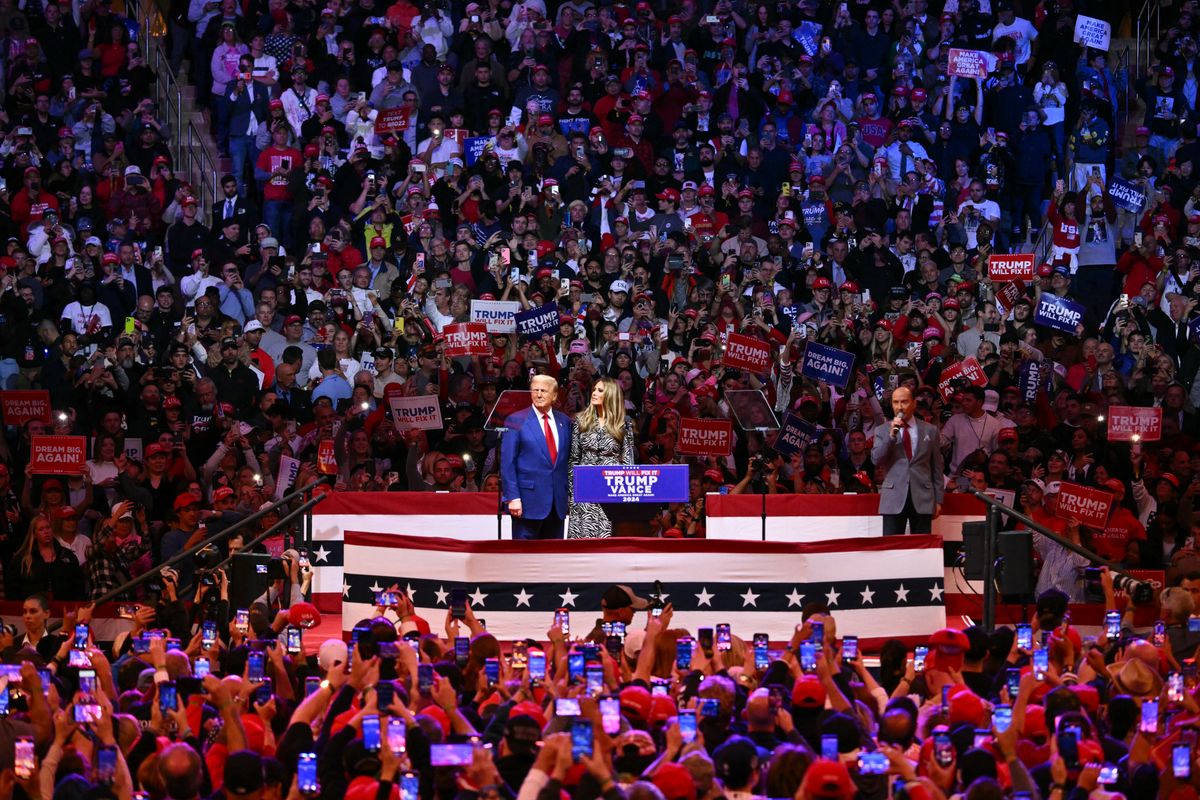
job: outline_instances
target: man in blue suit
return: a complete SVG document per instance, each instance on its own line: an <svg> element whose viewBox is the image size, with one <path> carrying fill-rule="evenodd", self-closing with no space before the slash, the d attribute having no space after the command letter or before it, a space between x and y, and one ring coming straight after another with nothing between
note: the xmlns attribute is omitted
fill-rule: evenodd
<svg viewBox="0 0 1200 800"><path fill-rule="evenodd" d="M552 408L558 392L558 384L551 376L537 375L531 381L532 407L511 416L506 423L510 431L505 435L501 448L502 498L512 514L513 539L563 539L563 525L568 507L566 487L568 478L571 425L568 416Z"/></svg>

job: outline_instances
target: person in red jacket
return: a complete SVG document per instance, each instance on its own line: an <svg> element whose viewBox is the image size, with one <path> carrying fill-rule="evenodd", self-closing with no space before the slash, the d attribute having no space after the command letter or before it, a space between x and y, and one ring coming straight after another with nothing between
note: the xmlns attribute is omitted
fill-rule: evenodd
<svg viewBox="0 0 1200 800"><path fill-rule="evenodd" d="M1109 478L1100 488L1110 491L1114 494L1113 506L1106 526L1103 531L1093 531L1089 546L1094 552L1111 561L1124 563L1128 566L1137 566L1137 563L1129 563L1126 557L1129 544L1133 540L1146 541L1146 532L1144 526L1130 510L1122 505L1126 493L1124 483L1117 478Z"/></svg>
<svg viewBox="0 0 1200 800"><path fill-rule="evenodd" d="M26 236L29 223L33 217L40 218L47 208L59 210L58 200L53 194L41 191L41 175L37 167L29 166L24 170L24 186L13 198L11 204L13 220L20 225L22 238Z"/></svg>
<svg viewBox="0 0 1200 800"><path fill-rule="evenodd" d="M1078 268L1077 255L1081 241L1081 225L1076 215L1078 200L1077 194L1065 192L1060 183L1051 199L1048 209L1048 218L1053 228L1052 238L1053 258L1056 263L1069 263L1070 274L1074 275Z"/></svg>

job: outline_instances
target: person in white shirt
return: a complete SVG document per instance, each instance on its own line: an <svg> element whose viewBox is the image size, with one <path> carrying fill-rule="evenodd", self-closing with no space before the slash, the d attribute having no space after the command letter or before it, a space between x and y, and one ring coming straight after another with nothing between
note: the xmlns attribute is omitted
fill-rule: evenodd
<svg viewBox="0 0 1200 800"><path fill-rule="evenodd" d="M957 211L958 216L963 225L966 232L968 249L973 249L977 247L977 232L980 222L986 220L995 231L1001 219L1001 211L997 202L986 198L986 191L983 183L977 179L970 184L969 197L960 204Z"/></svg>
<svg viewBox="0 0 1200 800"><path fill-rule="evenodd" d="M997 449L997 438L1001 429L1015 426L1011 420L1000 418L988 413L984 409L985 395L983 387L969 386L958 393L957 398L962 411L951 416L942 429L940 437L941 448L953 448L949 462L951 475L956 474L962 461L970 454L981 449L989 454Z"/></svg>
<svg viewBox="0 0 1200 800"><path fill-rule="evenodd" d="M302 63L297 63L293 68L293 86L283 92L280 98L284 108L284 113L297 139L301 137L301 128L304 122L316 112L316 102L317 94L316 90L306 85L307 72Z"/></svg>
<svg viewBox="0 0 1200 800"><path fill-rule="evenodd" d="M193 304L196 298L205 293L208 288L222 285L223 281L221 277L209 274L210 265L202 250L197 249L192 255L192 263L195 271L183 277L180 282L180 290L184 297L186 304Z"/></svg>
<svg viewBox="0 0 1200 800"><path fill-rule="evenodd" d="M1028 20L1015 16L1011 0L999 0L996 5L998 22L993 31L992 38L993 42L1002 37L1009 37L1015 42L1014 57L1014 64L1019 67L1027 62L1031 56L1031 47L1033 40L1037 38L1038 33L1036 28Z"/></svg>
<svg viewBox="0 0 1200 800"><path fill-rule="evenodd" d="M912 123L906 119L900 121L896 130L896 138L885 147L884 151L892 181L898 183L904 180L904 176L907 172L916 170L917 160L929 158L927 152L920 143L912 140Z"/></svg>

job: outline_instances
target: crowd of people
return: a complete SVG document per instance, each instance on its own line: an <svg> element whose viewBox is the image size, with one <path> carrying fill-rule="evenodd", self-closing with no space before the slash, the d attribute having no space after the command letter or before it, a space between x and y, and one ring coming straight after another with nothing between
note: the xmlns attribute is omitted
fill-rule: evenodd
<svg viewBox="0 0 1200 800"><path fill-rule="evenodd" d="M47 391L50 415L9 425L0 441L0 588L24 606L24 628L3 631L9 716L0 722L0 795L202 796L493 797L907 797L1194 793L1194 622L1200 578L1197 278L1200 274L1196 2L1168 7L1145 74L1074 35L1080 15L1128 25L1120 4L979 0L884 2L561 2L172 2L148 40L137 15L112 0L72 4L27 0L1 8L0 389ZM1066 608L1111 584L1083 574L1090 561L1038 533L1038 643L1018 643L1021 631L942 630L918 653L888 642L878 671L849 656L827 608L808 607L793 642L757 646L740 630L728 651L698 643L685 663L668 611L623 589L606 598L606 630L577 641L555 625L547 642L497 643L467 611L436 637L403 596L384 602L351 649L327 641L313 664L290 646L310 618L300 554L284 554L282 578L243 614L229 606L225 575L191 559L123 597L134 632L98 649L82 606L57 635L47 629L50 602L98 599L293 490L327 478L333 491L503 492L500 439L488 423L502 392L539 387L540 405L589 432L585 445L628 463L689 465L692 493L642 526L650 536L703 537L708 493L874 493L889 481L870 444L891 418L895 389L922 426L934 426L944 492L992 491L1053 532L1125 568L1164 570L1163 632L1122 625L1082 638ZM147 41L190 83L226 166L213 204L174 169L167 113L154 104ZM745 391L812 434L798 449L736 424L728 456L679 453L683 420L736 417ZM558 326L526 336L492 323L489 355L448 355L445 330L500 302L521 312L552 307ZM28 466L35 437L88 436L88 463L70 475L42 475ZM1055 501L1065 482L1110 492L1115 507L1102 528L1059 517ZM1160 409L1161 437L1110 442L1112 406ZM810 341L853 356L850 382L830 384L800 370ZM436 397L443 427L413 431L392 417L393 398ZM1029 280L992 280L991 257L1028 250L1046 236ZM765 344L770 362L759 372L722 363L732 334ZM608 536L612 524L590 505L571 517L572 535ZM1055 297L1082 313L1073 329L1047 325L1037 310ZM275 510L215 549L216 562L280 519Z"/></svg>

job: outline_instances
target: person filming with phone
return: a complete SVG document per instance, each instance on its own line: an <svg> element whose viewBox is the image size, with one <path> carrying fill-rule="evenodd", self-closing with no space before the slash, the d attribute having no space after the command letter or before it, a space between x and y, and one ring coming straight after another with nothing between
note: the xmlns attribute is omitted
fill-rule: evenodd
<svg viewBox="0 0 1200 800"><path fill-rule="evenodd" d="M895 416L890 424L877 426L874 431L875 439L871 454L872 462L884 468L886 476L880 488L880 513L883 517L883 535L902 535L907 525L912 534L930 534L932 518L940 514L944 492L943 457L938 445L938 432L935 426L915 418L916 402L910 389L901 385L893 391L891 400Z"/></svg>

